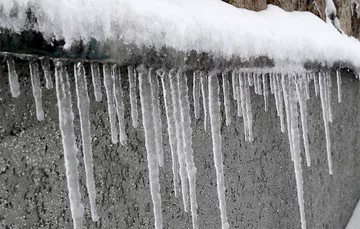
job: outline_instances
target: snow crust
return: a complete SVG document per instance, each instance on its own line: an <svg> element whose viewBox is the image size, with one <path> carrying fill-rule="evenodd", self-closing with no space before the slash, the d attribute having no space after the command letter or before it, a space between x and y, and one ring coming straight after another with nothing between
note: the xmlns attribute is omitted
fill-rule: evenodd
<svg viewBox="0 0 360 229"><path fill-rule="evenodd" d="M317 61L331 66L337 60L345 61L359 68L360 64L360 42L354 38L339 33L334 27L330 26L314 15L308 12L286 12L275 6L269 5L265 11L257 12L237 8L219 0L182 0L178 1L168 0L149 1L145 0L107 0L103 1L97 0L60 0L56 1L38 0L7 0L0 3L2 27L19 32L29 27L26 23L26 13L29 6L39 22L33 27L49 38L65 38L67 48L76 40L81 38L88 42L91 37L100 41L111 40L122 42L126 44L131 43L141 47L142 45L160 48L164 46L183 51L195 50L199 52L205 51L214 55L228 58L236 56L246 59L259 56L267 56L279 64L286 62L302 64L308 61ZM18 11L17 17L10 16L15 7Z"/></svg>

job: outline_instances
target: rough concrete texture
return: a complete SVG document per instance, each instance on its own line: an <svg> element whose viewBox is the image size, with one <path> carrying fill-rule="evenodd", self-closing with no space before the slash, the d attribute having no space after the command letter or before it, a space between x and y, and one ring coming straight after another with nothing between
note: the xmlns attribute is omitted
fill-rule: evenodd
<svg viewBox="0 0 360 229"><path fill-rule="evenodd" d="M61 140L59 132L55 90L48 90L43 87L43 101L45 113L45 121L37 122L27 62L17 63L21 89L21 96L16 99L10 97L6 65L2 62L0 71L0 228L72 228ZM251 93L254 120L254 143L243 142L243 121L233 114L232 126L226 128L222 113L222 145L226 186L226 197L229 222L232 228L263 228L270 229L287 228L296 229L301 228L298 206L293 165L290 158L289 145L286 134L281 133L273 96L269 102L269 112L264 112L263 97ZM312 165L309 169L303 162L306 217L309 228L344 229L360 196L360 152L359 136L360 124L359 103L359 84L352 74L343 72L343 104L338 104L336 96L336 81L333 74L332 101L334 122L330 124L332 145L334 176L329 176L328 171L324 131L320 101L314 94L314 88L311 84L311 98L308 102L308 116L310 147L312 160ZM75 121L80 163L81 191L86 210L84 223L87 228L154 228L154 224L149 185L143 128L135 129L131 126L129 98L125 96L126 118L128 141L126 146L112 145L110 138L110 130L105 101L99 103L95 102L92 88L89 82L91 105L91 118L98 209L101 220L96 223L91 221L85 185L84 169L81 154L78 112L74 104ZM216 187L216 177L212 154L211 135L203 130L203 117L196 122L192 113L193 143L195 164L197 168L197 190L199 222L200 228L217 229L221 228ZM162 205L164 221L164 228L175 229L191 228L191 217L189 213L184 213L181 199L174 196L172 180L170 149L166 132L165 118L163 113L163 125L165 157L165 165L160 171ZM128 91L127 77L124 77L123 84L126 96ZM74 82L71 83L73 98L74 96Z"/></svg>

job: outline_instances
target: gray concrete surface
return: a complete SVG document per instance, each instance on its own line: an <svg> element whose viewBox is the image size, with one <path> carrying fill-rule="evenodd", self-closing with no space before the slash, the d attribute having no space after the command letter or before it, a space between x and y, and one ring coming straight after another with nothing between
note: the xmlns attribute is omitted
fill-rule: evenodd
<svg viewBox="0 0 360 229"><path fill-rule="evenodd" d="M69 207L64 164L58 120L55 91L43 88L43 101L46 121L40 122L36 120L34 101L32 95L28 66L26 62L16 63L20 80L21 94L17 99L11 98L8 84L6 64L0 60L0 228L73 228ZM281 133L273 96L269 100L270 110L265 113L263 98L252 92L252 106L254 117L254 143L243 142L243 119L236 118L234 113L231 127L222 126L222 146L224 158L227 210L231 228L297 229L301 227L298 206L293 165L290 158L287 134ZM306 217L309 228L344 229L360 196L360 156L359 133L360 129L359 98L359 82L349 73L344 73L343 82L343 104L338 104L336 98L336 86L332 87L332 102L334 121L330 126L332 146L334 176L329 176L327 169L326 148L320 101L314 94L314 88L311 84L311 98L308 102L308 116L310 147L312 160L312 166L308 169L303 162ZM90 87L92 133L98 208L101 219L96 223L91 221L85 185L83 161L80 153L81 190L86 210L84 223L87 228L154 228L143 130L131 128L129 97L125 97L127 131L129 140L125 147L111 144L110 131L105 101L99 103L95 102L92 87ZM216 188L216 177L212 154L211 135L203 129L203 117L198 122L192 118L194 158L197 169L197 190L199 222L200 228L213 229L220 229L220 216ZM183 212L181 198L175 198L172 188L171 156L164 122L165 166L160 171L164 228L175 229L191 228L191 215ZM79 148L80 144L79 121L76 107L74 104L76 134ZM124 89L126 96L128 91L128 83L124 80ZM332 85L337 85L334 76Z"/></svg>

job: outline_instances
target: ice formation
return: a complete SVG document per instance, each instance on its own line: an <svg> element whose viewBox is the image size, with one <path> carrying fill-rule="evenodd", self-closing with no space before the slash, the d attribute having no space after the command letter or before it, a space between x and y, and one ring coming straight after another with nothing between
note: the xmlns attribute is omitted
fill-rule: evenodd
<svg viewBox="0 0 360 229"><path fill-rule="evenodd" d="M31 80L33 94L35 101L36 111L36 115L38 120L41 121L44 119L44 113L42 103L42 94L39 75L39 70L38 63L35 61L30 61L29 64Z"/></svg>
<svg viewBox="0 0 360 229"><path fill-rule="evenodd" d="M99 65L96 63L91 63L91 71L93 87L95 99L98 102L102 101L101 83L100 78L100 72Z"/></svg>
<svg viewBox="0 0 360 229"><path fill-rule="evenodd" d="M132 66L129 66L128 68L129 86L129 93L131 108L131 112L132 124L134 128L137 128L138 124L138 109L137 105L136 86L136 76L137 74L135 70Z"/></svg>
<svg viewBox="0 0 360 229"><path fill-rule="evenodd" d="M40 59L42 68L43 70L44 75L46 82L46 88L48 89L52 89L53 87L53 81L51 76L50 65L50 60L46 58L42 58L44 59Z"/></svg>
<svg viewBox="0 0 360 229"><path fill-rule="evenodd" d="M16 72L14 60L12 57L8 57L7 60L8 72L10 89L12 97L17 98L20 94L20 89L19 85L18 76Z"/></svg>

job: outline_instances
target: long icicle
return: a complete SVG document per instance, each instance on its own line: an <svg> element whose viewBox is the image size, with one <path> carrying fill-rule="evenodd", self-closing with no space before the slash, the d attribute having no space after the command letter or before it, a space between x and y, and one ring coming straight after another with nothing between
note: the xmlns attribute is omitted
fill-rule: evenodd
<svg viewBox="0 0 360 229"><path fill-rule="evenodd" d="M174 115L176 131L177 149L178 158L179 162L179 171L181 183L181 187L182 195L184 210L186 213L188 210L189 201L188 190L188 181L186 176L185 159L184 150L184 146L182 132L181 114L179 100L179 86L177 82L176 73L177 72L173 69L169 72L170 82L170 86L172 93L172 102L174 106Z"/></svg>
<svg viewBox="0 0 360 229"><path fill-rule="evenodd" d="M229 89L230 91L229 87L228 72L224 72L223 74L222 72L222 86L223 92L224 106L225 110L226 126L229 126L231 123L231 113L230 115L231 109L230 98Z"/></svg>
<svg viewBox="0 0 360 229"><path fill-rule="evenodd" d="M252 131L253 123L252 109L251 102L250 93L250 89L248 79L250 78L246 79L245 78L244 85L245 96L246 112L247 123L248 133L248 141L251 142L253 141L253 129Z"/></svg>
<svg viewBox="0 0 360 229"><path fill-rule="evenodd" d="M336 70L337 80L337 86L338 98L338 102L340 103L342 102L342 98L341 85L342 84L340 70L338 70L340 69Z"/></svg>
<svg viewBox="0 0 360 229"><path fill-rule="evenodd" d="M280 128L282 133L285 133L284 113L284 102L282 90L281 83L281 75L280 73L275 76L275 80L277 89L278 99L279 114L280 122Z"/></svg>
<svg viewBox="0 0 360 229"><path fill-rule="evenodd" d="M177 148L176 129L175 122L174 105L172 101L172 96L173 92L171 89L170 80L168 75L164 72L160 73L161 78L162 86L165 109L167 119L168 133L170 145L172 161L173 183L175 195L177 198L179 195L180 190L179 187L179 165L178 161Z"/></svg>
<svg viewBox="0 0 360 229"><path fill-rule="evenodd" d="M294 154L294 166L295 174L297 189L298 201L300 213L301 223L302 229L306 229L305 209L304 204L303 180L302 173L301 161L300 150L300 137L298 125L298 119L297 98L295 88L295 81L294 77L290 77L289 90L289 103L290 107L291 127L291 135L293 144Z"/></svg>
<svg viewBox="0 0 360 229"><path fill-rule="evenodd" d="M217 76L215 73L209 75L209 99L210 119L212 136L213 148L214 162L216 171L217 179L217 189L219 202L219 206L221 214L222 229L228 229L229 225L227 221L226 205L225 198L225 186L222 155L221 144L220 119L220 114L219 87Z"/></svg>
<svg viewBox="0 0 360 229"><path fill-rule="evenodd" d="M35 102L36 110L36 114L37 118L39 121L43 121L44 119L44 113L42 103L42 96L41 85L39 75L39 67L37 62L32 60L29 62L30 72L31 82L32 86L32 90Z"/></svg>
<svg viewBox="0 0 360 229"><path fill-rule="evenodd" d="M192 132L190 114L190 108L189 104L188 93L187 78L185 72L183 72L180 69L177 75L177 79L179 83L180 105L181 120L183 125L183 135L184 147L186 163L186 167L189 185L190 199L190 203L192 219L193 229L197 229L198 227L197 205L196 194L196 174L197 170L195 166L193 157L192 138Z"/></svg>
<svg viewBox="0 0 360 229"><path fill-rule="evenodd" d="M137 128L138 124L138 109L137 105L136 86L136 73L135 69L131 66L128 66L128 70L129 86L129 93L131 110L132 126L135 128Z"/></svg>
<svg viewBox="0 0 360 229"><path fill-rule="evenodd" d="M91 67L92 81L94 93L95 99L98 102L102 101L101 83L100 76L100 72L99 65L96 63L91 63Z"/></svg>
<svg viewBox="0 0 360 229"><path fill-rule="evenodd" d="M159 102L159 84L157 74L154 70L154 69L150 68L149 71L150 82L153 107L153 117L155 129L155 133L156 147L158 158L158 162L160 167L163 167L164 163L163 143L162 136L162 131L161 112Z"/></svg>
<svg viewBox="0 0 360 229"><path fill-rule="evenodd" d="M50 67L50 63L49 59L45 58L44 58L39 61L41 61L41 65L44 73L44 77L46 82L46 88L48 89L52 89L53 87L53 83L51 75Z"/></svg>
<svg viewBox="0 0 360 229"><path fill-rule="evenodd" d="M151 80L150 75L147 69L142 66L141 65L138 69L141 107L143 124L145 135L145 143L147 154L148 166L149 172L150 190L153 204L153 208L155 221L155 229L163 229L163 223L161 205L160 185L159 180L159 176L158 157L156 149L156 142L154 138L155 133L155 129L152 110L153 106L151 88Z"/></svg>
<svg viewBox="0 0 360 229"><path fill-rule="evenodd" d="M111 75L111 70L109 65L104 63L103 68L104 84L106 92L107 98L107 105L108 109L110 126L111 132L111 139L113 144L116 144L118 141L118 133L117 126L116 111L114 98L113 85L113 81Z"/></svg>
<svg viewBox="0 0 360 229"><path fill-rule="evenodd" d="M204 72L200 72L201 80L201 89L203 101L204 119L204 130L207 131L208 115L208 90L207 86L208 82L207 76Z"/></svg>
<svg viewBox="0 0 360 229"><path fill-rule="evenodd" d="M326 141L327 155L328 162L329 174L332 175L333 173L332 166L331 149L331 145L329 127L329 122L328 117L329 117L327 113L328 112L326 98L326 88L325 77L322 72L321 74L320 72L319 76L320 96L322 109L323 117L325 132Z"/></svg>
<svg viewBox="0 0 360 229"><path fill-rule="evenodd" d="M246 112L247 108L245 101L246 100L245 91L245 83L244 81L248 78L247 73L240 72L238 78L239 76L239 81L240 89L239 91L240 95L239 96L239 100L241 100L242 112L244 127L244 135L245 141L248 141L248 125Z"/></svg>
<svg viewBox="0 0 360 229"><path fill-rule="evenodd" d="M195 71L193 74L193 95L194 107L194 111L195 119L199 119L200 115L200 104L199 100L200 96L200 80L199 71Z"/></svg>
<svg viewBox="0 0 360 229"><path fill-rule="evenodd" d="M79 112L81 130L82 140L82 145L84 161L86 178L86 185L89 197L90 206L91 210L91 216L93 221L98 221L99 217L97 213L96 200L96 191L94 178L93 167L93 159L91 139L91 134L90 115L89 111L90 105L90 100L89 100L87 83L85 70L84 66L80 63L74 65L74 72L76 89L77 99L77 105Z"/></svg>
<svg viewBox="0 0 360 229"><path fill-rule="evenodd" d="M118 119L119 131L119 138L121 145L125 145L127 140L124 112L123 97L123 93L121 85L121 75L120 75L118 66L115 63L112 67L112 73L113 89L115 104Z"/></svg>
<svg viewBox="0 0 360 229"><path fill-rule="evenodd" d="M12 96L12 97L17 98L20 94L20 88L18 78L18 76L16 72L14 60L11 56L7 57L7 61L8 71L9 81L10 89Z"/></svg>
<svg viewBox="0 0 360 229"><path fill-rule="evenodd" d="M74 131L74 123L73 125L74 115L72 109L72 102L71 98L70 85L67 72L65 67L62 62L56 60L55 65L56 93L58 102L59 116L59 122L60 130L62 138L62 142L64 153L65 164L67 183L69 195L70 205L71 212L73 221L74 229L79 229L83 228L83 222L84 208L81 202L81 196L79 182L79 175L77 167L78 163L78 160L76 156L78 150L76 144L76 139Z"/></svg>

